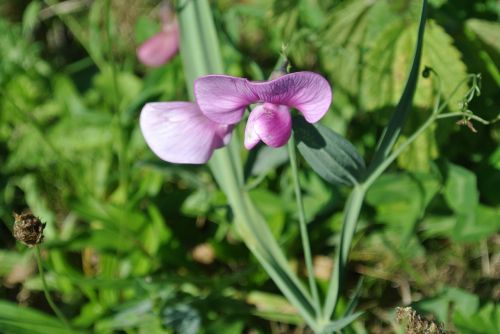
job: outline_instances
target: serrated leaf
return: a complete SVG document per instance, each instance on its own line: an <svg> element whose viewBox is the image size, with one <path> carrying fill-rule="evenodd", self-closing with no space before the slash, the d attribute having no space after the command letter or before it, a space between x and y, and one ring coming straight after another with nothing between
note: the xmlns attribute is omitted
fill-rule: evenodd
<svg viewBox="0 0 500 334"><path fill-rule="evenodd" d="M354 186L360 183L363 179L366 170L364 162L354 146L347 140L330 129L320 124L311 125L301 118L295 118L293 127L298 149L304 158L317 174L330 183Z"/></svg>
<svg viewBox="0 0 500 334"><path fill-rule="evenodd" d="M403 20L392 20L392 24L387 24L383 30L373 37L375 41L365 56L366 60L365 70L363 71L361 92L363 107L369 110L374 110L396 104L404 88L406 72L412 61L411 55L407 52L416 44L416 37L414 33L418 26L418 22L413 22L409 24ZM462 56L453 44L453 39L447 34L443 28L430 19L426 25L426 32L424 37L421 64L433 68L439 75L442 92L444 96L448 97L460 81L466 77L467 73L465 64L461 60ZM425 108L432 106L434 102L435 90L438 84L437 80L419 80L414 99L413 104ZM456 109L460 100L464 95L467 89L464 84L454 96L449 105L450 109Z"/></svg>

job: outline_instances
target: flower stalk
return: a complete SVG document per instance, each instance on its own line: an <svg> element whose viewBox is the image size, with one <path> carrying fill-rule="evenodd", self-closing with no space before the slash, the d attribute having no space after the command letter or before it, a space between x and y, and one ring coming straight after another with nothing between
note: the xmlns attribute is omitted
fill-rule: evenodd
<svg viewBox="0 0 500 334"><path fill-rule="evenodd" d="M49 305L58 318L65 326L69 332L73 332L73 329L69 322L66 318L62 312L57 306L53 300L50 294L48 286L46 280L43 268L43 264L41 255L40 246L36 245L34 248L35 258L36 256L37 265L40 277L42 282L42 286L45 297Z"/></svg>
<svg viewBox="0 0 500 334"><path fill-rule="evenodd" d="M317 317L321 317L321 307L317 284L316 284L312 259L311 250L305 216L304 206L302 198L297 163L295 143L293 136L292 135L288 143L288 150L292 176L299 218L300 231L303 251L307 272L309 286L312 296Z"/></svg>

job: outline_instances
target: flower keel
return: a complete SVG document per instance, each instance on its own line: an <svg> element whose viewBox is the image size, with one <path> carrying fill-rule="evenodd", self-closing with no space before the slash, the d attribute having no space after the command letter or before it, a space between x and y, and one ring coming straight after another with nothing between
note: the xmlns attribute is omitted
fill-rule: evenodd
<svg viewBox="0 0 500 334"><path fill-rule="evenodd" d="M280 147L286 144L290 137L292 124L289 109L287 106L277 105L270 103L265 103L254 108L250 114L246 125L245 134L245 139L244 144L247 149L251 149L261 140L267 145L271 147Z"/></svg>

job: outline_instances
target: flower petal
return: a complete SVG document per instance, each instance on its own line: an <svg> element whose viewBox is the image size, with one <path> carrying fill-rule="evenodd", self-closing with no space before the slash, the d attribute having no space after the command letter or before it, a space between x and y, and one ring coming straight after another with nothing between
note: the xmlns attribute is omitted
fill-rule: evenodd
<svg viewBox="0 0 500 334"><path fill-rule="evenodd" d="M137 52L137 56L140 61L147 66L152 67L158 67L166 63L177 53L179 46L179 33L177 23L175 22L169 25L169 27L154 35L138 47Z"/></svg>
<svg viewBox="0 0 500 334"><path fill-rule="evenodd" d="M227 124L234 124L240 121L244 113L246 106L258 101L258 96L254 93L250 87L250 83L247 79L222 75L208 75L196 79L194 83L194 93L198 104L203 113L209 118L217 122Z"/></svg>
<svg viewBox="0 0 500 334"><path fill-rule="evenodd" d="M312 72L298 72L282 76L274 80L265 82L249 82L252 91L257 94L260 101L289 106L298 109L309 123L314 123L320 120L328 110L332 100L332 89L327 80L320 75Z"/></svg>
<svg viewBox="0 0 500 334"><path fill-rule="evenodd" d="M156 103L147 103L141 111L140 124L143 135L148 145L157 156L166 161L176 163L187 163L198 164L207 162L215 149L224 146L229 139L232 126L225 125L213 122L204 116L195 103L187 102L160 102Z"/></svg>
<svg viewBox="0 0 500 334"><path fill-rule="evenodd" d="M291 115L287 106L265 103L254 108L251 112L246 125L245 134L245 139L244 144L247 149L251 149L261 140L270 147L279 147L285 145L289 140L291 133Z"/></svg>

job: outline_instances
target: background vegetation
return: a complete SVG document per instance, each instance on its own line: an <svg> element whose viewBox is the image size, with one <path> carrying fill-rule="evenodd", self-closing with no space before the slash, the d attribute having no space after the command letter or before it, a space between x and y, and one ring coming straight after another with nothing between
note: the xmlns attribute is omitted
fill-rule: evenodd
<svg viewBox="0 0 500 334"><path fill-rule="evenodd" d="M50 292L75 327L101 333L269 333L306 332L300 320L234 232L224 194L219 191L205 166L182 166L163 163L146 147L138 126L138 112L147 101L188 100L180 57L157 69L147 69L136 60L135 47L159 29L156 1L4 1L0 3L0 304L0 333L66 333L44 299L33 252L12 238L13 213L29 208L47 224L42 252ZM365 277L358 307L366 313L345 331L351 333L385 333L397 331L394 307L407 304L443 324L452 333L500 333L500 235L500 127L473 123L477 133L452 121L442 121L425 133L369 191L350 258L348 296L361 276ZM311 70L324 74L334 86L334 104L323 122L353 142L366 159L370 159L377 139L403 89L413 50L420 2L407 0L327 0L256 0L238 1L211 1L227 73L257 79L268 77L284 42L288 47L293 70ZM412 117L404 132L410 134L428 115L440 86L445 97L470 73L482 73L481 94L467 107L486 120L498 116L500 96L500 7L497 0L457 1L433 0L430 8L422 64L430 67L439 75L419 79ZM301 276L305 277L286 150L262 148L241 154L247 156L246 175L255 186L251 195ZM301 177L318 282L325 288L338 238L346 190L323 182L302 160ZM450 109L460 109L467 87L462 86L450 103Z"/></svg>

